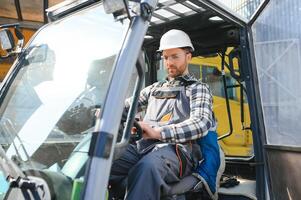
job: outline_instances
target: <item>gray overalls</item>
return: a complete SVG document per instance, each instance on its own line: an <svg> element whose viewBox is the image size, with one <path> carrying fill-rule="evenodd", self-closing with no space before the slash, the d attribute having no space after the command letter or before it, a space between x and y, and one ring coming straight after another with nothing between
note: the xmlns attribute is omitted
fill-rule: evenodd
<svg viewBox="0 0 301 200"><path fill-rule="evenodd" d="M197 160L201 158L200 153L200 147L195 143L190 142L185 144L173 144L163 143L157 140L146 140L142 139L137 142L137 146L130 146L122 157L114 162L112 168L110 182L114 188L114 183L120 183L121 177L128 176L127 182L128 192L125 199L149 199L151 200L160 199L160 196L168 196L170 188L169 183L178 182L180 178L191 174L193 168L197 162ZM148 105L144 121L154 126L162 126L181 122L189 118L190 112L190 105L189 94L186 94L185 83L178 81L178 84L171 86L158 82L152 89L148 101Z"/></svg>

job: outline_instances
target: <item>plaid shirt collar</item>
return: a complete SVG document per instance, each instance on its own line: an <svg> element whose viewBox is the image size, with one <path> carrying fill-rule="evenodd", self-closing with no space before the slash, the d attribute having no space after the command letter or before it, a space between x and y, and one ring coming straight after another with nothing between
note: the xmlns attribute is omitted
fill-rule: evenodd
<svg viewBox="0 0 301 200"><path fill-rule="evenodd" d="M184 83L182 82L186 83L191 82L196 82L198 79L195 78L193 74L184 74L186 75L182 75L174 78L174 79L170 81L169 81L167 76L166 79L166 80L169 84L174 85L178 85L178 83Z"/></svg>

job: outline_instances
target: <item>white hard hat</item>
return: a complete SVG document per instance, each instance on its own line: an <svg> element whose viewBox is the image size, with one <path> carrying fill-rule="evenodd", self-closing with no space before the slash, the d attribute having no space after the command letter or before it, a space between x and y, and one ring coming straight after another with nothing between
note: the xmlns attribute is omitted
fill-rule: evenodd
<svg viewBox="0 0 301 200"><path fill-rule="evenodd" d="M191 47L192 51L194 51L194 48L191 41L189 37L185 32L180 30L172 29L167 32L161 37L160 44L158 51L162 51L166 49L176 48L187 47Z"/></svg>

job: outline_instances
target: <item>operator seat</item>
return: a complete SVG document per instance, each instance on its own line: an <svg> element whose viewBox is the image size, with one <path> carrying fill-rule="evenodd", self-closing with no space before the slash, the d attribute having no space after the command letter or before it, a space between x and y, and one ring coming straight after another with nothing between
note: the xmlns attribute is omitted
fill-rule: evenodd
<svg viewBox="0 0 301 200"><path fill-rule="evenodd" d="M185 177L179 182L172 185L171 193L173 194L173 197L176 196L175 200L211 200L211 199L207 193L208 192L202 192L204 191L202 182L196 177L194 175L190 175L190 176ZM218 193L218 199L221 200L257 200L256 195L256 181L252 180L240 179L239 180L240 183L231 187L224 188L224 187L219 188Z"/></svg>

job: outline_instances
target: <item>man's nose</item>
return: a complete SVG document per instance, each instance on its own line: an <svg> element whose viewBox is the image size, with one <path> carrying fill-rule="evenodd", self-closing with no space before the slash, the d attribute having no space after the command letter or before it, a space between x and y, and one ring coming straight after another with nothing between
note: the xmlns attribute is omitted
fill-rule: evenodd
<svg viewBox="0 0 301 200"><path fill-rule="evenodd" d="M169 56L166 60L165 58L165 62L166 66L169 66L174 64L174 60L170 57Z"/></svg>

